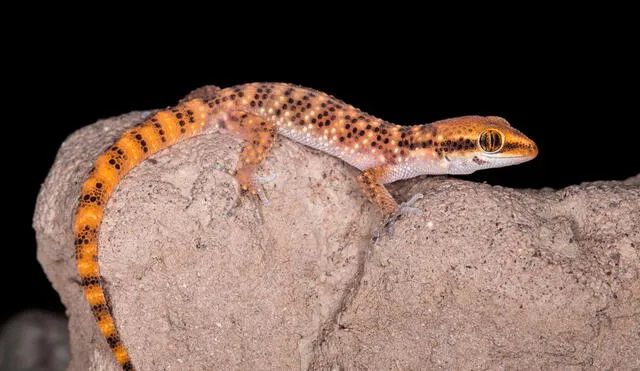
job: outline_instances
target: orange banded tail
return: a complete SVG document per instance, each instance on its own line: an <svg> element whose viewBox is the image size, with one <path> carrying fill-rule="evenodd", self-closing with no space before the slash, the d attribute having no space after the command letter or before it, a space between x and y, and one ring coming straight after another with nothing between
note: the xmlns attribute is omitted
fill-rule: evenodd
<svg viewBox="0 0 640 371"><path fill-rule="evenodd" d="M90 306L98 326L123 370L134 370L130 357L124 346L114 321L110 306L105 295L98 263L98 236L103 214L107 201L121 179L134 167L153 154L180 141L194 136L200 133L205 125L208 107L200 98L182 103L174 108L159 112L140 124L124 132L116 142L99 156L93 169L83 184L74 223L76 262L85 297Z"/></svg>

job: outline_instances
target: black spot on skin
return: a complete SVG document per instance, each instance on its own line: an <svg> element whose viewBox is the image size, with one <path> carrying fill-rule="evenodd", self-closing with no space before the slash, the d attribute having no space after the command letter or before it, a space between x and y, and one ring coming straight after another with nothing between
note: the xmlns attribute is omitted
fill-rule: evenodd
<svg viewBox="0 0 640 371"><path fill-rule="evenodd" d="M476 156L474 156L472 160L475 163L479 165L482 165L487 163L488 162L481 159Z"/></svg>
<svg viewBox="0 0 640 371"><path fill-rule="evenodd" d="M112 335L106 338L106 339L109 345L112 349L118 346L119 341L119 337L116 335Z"/></svg>

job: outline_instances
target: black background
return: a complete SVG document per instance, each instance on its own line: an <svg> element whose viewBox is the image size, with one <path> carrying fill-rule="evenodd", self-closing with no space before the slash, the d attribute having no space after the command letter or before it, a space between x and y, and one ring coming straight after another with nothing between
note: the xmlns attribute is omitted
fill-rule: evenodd
<svg viewBox="0 0 640 371"><path fill-rule="evenodd" d="M589 33L573 32L523 40L518 38L493 46L480 39L469 44L453 43L441 49L431 44L430 40L395 40L382 47L376 39L364 44L331 36L307 39L311 46L294 51L290 48L295 42L270 36L276 44L267 49L245 48L241 53L208 40L205 47L186 47L179 43L153 46L141 43L138 47L124 49L123 44L93 39L91 48L82 43L61 43L61 36L40 41L39 49L14 70L17 83L15 104L3 108L17 114L6 123L5 171L8 201L20 201L19 206L10 208L11 217L4 225L16 241L4 247L0 267L4 299L0 311L0 323L16 312L29 308L41 308L62 312L62 307L35 258L35 234L30 225L38 191L63 140L74 131L97 120L132 111L162 108L173 104L192 89L208 84L226 87L251 81L283 81L308 86L331 94L375 116L400 124L415 124L468 114L501 115L539 144L540 154L534 161L509 168L487 170L465 177L474 181L519 188L564 187L586 181L624 179L639 173L638 100L638 57L634 56L638 43L616 34L603 35L596 31ZM31 43L21 48L35 48Z"/></svg>

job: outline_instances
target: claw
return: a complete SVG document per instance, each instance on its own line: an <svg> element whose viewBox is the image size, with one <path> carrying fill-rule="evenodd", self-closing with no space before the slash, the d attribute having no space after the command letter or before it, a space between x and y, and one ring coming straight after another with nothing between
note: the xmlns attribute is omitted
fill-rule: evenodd
<svg viewBox="0 0 640 371"><path fill-rule="evenodd" d="M276 178L276 174L273 172L268 175L263 177L254 176L249 189L248 193L252 195L257 195L258 199L262 202L264 206L268 206L270 203L267 198L266 194L262 185L272 181Z"/></svg>
<svg viewBox="0 0 640 371"><path fill-rule="evenodd" d="M255 188L255 193L262 202L264 206L268 206L269 205L269 201L266 196L266 194L263 187L261 185L257 185L259 186Z"/></svg>

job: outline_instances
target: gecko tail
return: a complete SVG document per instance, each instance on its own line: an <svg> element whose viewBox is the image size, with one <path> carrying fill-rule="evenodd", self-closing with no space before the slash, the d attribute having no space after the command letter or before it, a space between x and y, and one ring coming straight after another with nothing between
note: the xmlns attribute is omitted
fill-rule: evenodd
<svg viewBox="0 0 640 371"><path fill-rule="evenodd" d="M86 298L98 326L117 360L124 370L134 370L130 357L122 341L114 320L109 302L106 297L99 268L98 249L98 233L106 204L119 182L130 170L150 156L159 151L185 139L200 134L205 124L204 120L207 107L197 98L178 105L168 110L158 112L138 125L124 132L117 141L97 158L94 167L83 184L74 220L75 250L77 268ZM207 94L213 94L214 90L210 89Z"/></svg>
<svg viewBox="0 0 640 371"><path fill-rule="evenodd" d="M99 268L97 262L97 250L92 251L91 240L86 235L77 237L76 244L76 257L84 293L85 296L90 305L91 310L100 330L117 360L124 370L134 370L130 357L124 346L114 320L110 307L108 303L99 273Z"/></svg>
<svg viewBox="0 0 640 371"><path fill-rule="evenodd" d="M99 217L95 214L96 210L86 207L79 207L76 217L76 238L75 242L77 267L85 297L89 304L94 317L97 324L118 362L124 370L134 370L128 353L124 346L114 320L110 306L106 297L98 264L97 233L97 226L100 222L101 216Z"/></svg>

